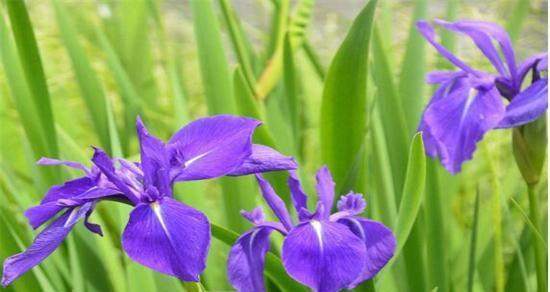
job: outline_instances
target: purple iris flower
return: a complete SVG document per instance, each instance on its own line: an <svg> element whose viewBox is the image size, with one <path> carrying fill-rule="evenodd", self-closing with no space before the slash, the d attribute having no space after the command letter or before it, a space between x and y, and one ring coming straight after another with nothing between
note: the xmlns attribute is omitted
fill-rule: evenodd
<svg viewBox="0 0 550 292"><path fill-rule="evenodd" d="M498 25L487 22L468 20L453 22L435 20L434 24L451 31L460 33L469 37L494 67L496 72L490 73L474 69L461 60L436 41L436 34L432 25L425 21L419 21L416 26L430 44L445 58L458 68L458 71L443 71L431 72L427 77L427 83L440 85L426 107L418 131L423 131L426 151L431 157L439 158L446 169L454 174L459 172L463 162L472 158L477 142L481 140L486 132L493 129L518 127L533 121L545 113L547 108L548 76L543 73L547 68L547 54L538 54L529 58L517 67L514 51L508 34ZM531 71L531 81L526 79ZM498 44L499 49L494 45Z"/></svg>
<svg viewBox="0 0 550 292"><path fill-rule="evenodd" d="M359 217L367 205L361 195L351 192L340 199L337 205L338 212L330 214L335 194L333 180L327 167L323 167L316 173L318 200L315 213L308 212L306 196L295 173L291 170L288 182L294 207L298 215L298 224L294 223L284 203L271 186L259 173L257 177L264 199L280 222L266 222L261 208L257 208L250 212L240 212L244 217L256 226L242 235L231 249L228 260L228 276L233 287L240 291L265 291L263 276L266 254L269 249L269 236L275 229L285 237L282 248L282 262L288 274L296 280L316 291L337 291L343 289L351 289L360 283L373 277L385 266L394 254L396 243L395 237L391 230L379 222Z"/></svg>
<svg viewBox="0 0 550 292"><path fill-rule="evenodd" d="M45 158L40 160L38 164L55 165L61 164L82 170L85 175L50 189L41 203L25 212L33 228L37 228L63 211L62 215L53 220L35 239L28 250L5 259L2 285L6 286L50 255L62 242L77 222L83 218L86 228L95 233L102 234L99 226L87 221L98 200L110 200L122 202L134 206L122 237L122 247L131 258L141 264L162 273L177 277L185 281L199 281L199 275L204 269L211 236L209 222L203 213L173 199L172 190L174 182L206 179L229 175L233 176L268 171L295 169L296 164L293 158L285 156L266 146L252 144L251 139L253 132L260 122L254 119L222 115L196 120L180 130L166 143L152 136L138 117L137 128L141 152L141 163L119 159L112 159L97 147L92 159L94 165L90 170L79 163Z"/></svg>

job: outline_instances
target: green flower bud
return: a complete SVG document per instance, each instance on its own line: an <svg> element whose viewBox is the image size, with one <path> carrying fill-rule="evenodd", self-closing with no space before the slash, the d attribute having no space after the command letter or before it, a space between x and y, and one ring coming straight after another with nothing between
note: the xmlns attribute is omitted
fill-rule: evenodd
<svg viewBox="0 0 550 292"><path fill-rule="evenodd" d="M545 115L540 118L526 125L513 129L512 142L513 140L513 151L516 162L523 177L527 184L535 184L539 182L541 172L544 165L547 146L547 132L546 128L547 122Z"/></svg>

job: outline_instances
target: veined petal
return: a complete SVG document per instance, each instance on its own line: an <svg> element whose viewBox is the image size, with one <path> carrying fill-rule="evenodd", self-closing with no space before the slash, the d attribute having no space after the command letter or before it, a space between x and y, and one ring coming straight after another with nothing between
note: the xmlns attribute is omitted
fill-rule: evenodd
<svg viewBox="0 0 550 292"><path fill-rule="evenodd" d="M136 123L136 127L140 144L141 166L144 176L144 184L145 188L152 186L157 188L161 195L172 196L172 189L170 185L170 163L167 150L163 142L150 134L140 118L138 116Z"/></svg>
<svg viewBox="0 0 550 292"><path fill-rule="evenodd" d="M234 176L238 176L257 173L273 171L288 170L297 168L297 164L293 157L285 156L271 148L263 145L253 144L252 147L252 154L244 160L242 164L232 171L227 175Z"/></svg>
<svg viewBox="0 0 550 292"><path fill-rule="evenodd" d="M316 174L316 189L318 196L319 201L323 204L324 208L323 212L321 212L320 216L327 219L331 212L334 199L335 191L335 184L332 177L330 172L327 166L325 165L318 170Z"/></svg>
<svg viewBox="0 0 550 292"><path fill-rule="evenodd" d="M122 245L126 253L135 261L156 271L176 277L184 281L199 281L199 274L204 270L207 253L210 242L210 226L204 214L169 197L164 197L161 201L148 204L138 204L131 213L129 221L123 233L122 240Z"/></svg>
<svg viewBox="0 0 550 292"><path fill-rule="evenodd" d="M545 113L545 112L548 107L548 79L542 78L535 82L526 89L514 97L510 103L506 108L506 111L504 117L498 125L498 128L511 128L523 125L533 121Z"/></svg>
<svg viewBox="0 0 550 292"><path fill-rule="evenodd" d="M226 175L242 164L252 153L252 145L251 140L253 132L260 122L255 119L223 115L199 119L190 123L179 131L169 140L168 145L171 157L171 163L173 170L172 178L177 181L196 180L212 178Z"/></svg>
<svg viewBox="0 0 550 292"><path fill-rule="evenodd" d="M431 103L424 111L423 122L429 131L430 140L426 140L426 148L434 152L448 171L454 174L460 171L463 162L472 158L477 142L481 140L486 132L494 128L504 116L504 106L497 90L494 86L487 90L481 89L474 89L468 78L463 78L455 82L460 84L445 96Z"/></svg>
<svg viewBox="0 0 550 292"><path fill-rule="evenodd" d="M263 178L260 174L257 174L256 177L261 190L263 196L265 200L270 207L273 211L273 212L279 219L286 229L289 230L293 228L292 220L289 214L285 204L281 198L277 195L268 181Z"/></svg>
<svg viewBox="0 0 550 292"><path fill-rule="evenodd" d="M41 202L42 204L54 201L61 199L66 199L70 198L75 197L82 194L95 187L96 187L96 183L88 177L81 177L75 179L64 182L62 185L57 185L50 188Z"/></svg>
<svg viewBox="0 0 550 292"><path fill-rule="evenodd" d="M41 159L37 161L38 166L39 165L62 165L83 171L86 175L90 175L90 170L82 164L78 162L71 161L65 160L60 160L46 157L42 157Z"/></svg>
<svg viewBox="0 0 550 292"><path fill-rule="evenodd" d="M239 291L244 292L258 292L265 291L264 279L263 275L265 263L265 257L270 245L269 240L269 236L272 232L272 228L262 227L256 227L242 235L232 247L228 257L228 263L227 272L229 280L232 286Z"/></svg>
<svg viewBox="0 0 550 292"><path fill-rule="evenodd" d="M290 190L291 198L293 204L295 209L299 216L301 222L307 219L299 214L301 214L300 209L307 209L307 196L303 190L300 181L296 172L294 171L289 171L288 185Z"/></svg>
<svg viewBox="0 0 550 292"><path fill-rule="evenodd" d="M396 239L392 231L381 223L363 218L357 217L347 217L339 221L339 222L348 226L352 232L362 240L366 247L366 255L364 268L361 274L347 289L351 289L360 283L373 277L390 261L394 254L396 246Z"/></svg>
<svg viewBox="0 0 550 292"><path fill-rule="evenodd" d="M282 251L282 259L286 270L294 279L316 291L336 291L344 289L350 285L360 276L366 261L366 248L364 243L360 238L353 234L347 226L339 223L313 220L299 225L288 234L284 241Z"/></svg>
<svg viewBox="0 0 550 292"><path fill-rule="evenodd" d="M85 216L92 206L91 202L79 208L74 208L70 209L44 229L41 233L37 235L32 244L24 252L11 256L4 261L2 280L2 286L7 286L23 274L41 262L57 249L79 219Z"/></svg>

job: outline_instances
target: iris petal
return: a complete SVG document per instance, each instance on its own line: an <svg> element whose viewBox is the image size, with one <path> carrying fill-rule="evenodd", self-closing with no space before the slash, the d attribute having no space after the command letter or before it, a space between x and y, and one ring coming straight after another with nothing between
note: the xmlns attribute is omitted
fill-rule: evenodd
<svg viewBox="0 0 550 292"><path fill-rule="evenodd" d="M170 164L164 143L150 134L140 118L138 117L136 124L140 145L141 161L141 166L144 176L144 183L145 187L154 186L158 189L161 194L171 196L172 192L170 184Z"/></svg>
<svg viewBox="0 0 550 292"><path fill-rule="evenodd" d="M2 281L2 285L5 287L29 270L41 262L56 250L72 229L79 219L85 216L92 206L92 203L88 203L79 208L70 209L54 221L39 234L36 237L31 245L24 252L11 256L4 261Z"/></svg>
<svg viewBox="0 0 550 292"><path fill-rule="evenodd" d="M244 160L242 164L232 171L227 175L234 176L238 176L250 174L263 172L296 169L297 165L293 157L285 156L271 148L263 145L253 144L252 147L252 154Z"/></svg>
<svg viewBox="0 0 550 292"><path fill-rule="evenodd" d="M535 82L526 89L514 97L510 103L506 108L506 111L504 117L498 125L498 128L511 128L523 125L533 121L545 113L545 112L548 107L548 79L542 78Z"/></svg>
<svg viewBox="0 0 550 292"><path fill-rule="evenodd" d="M212 117L202 118L190 123L175 134L168 142L168 147L172 155L171 162L175 170L173 180L180 181L207 179L226 175L242 164L252 153L251 137L256 127L260 125L259 121L250 118L236 117L228 115L220 115Z"/></svg>
<svg viewBox="0 0 550 292"><path fill-rule="evenodd" d="M198 281L200 273L204 270L206 257L210 242L210 227L205 214L168 197L164 197L162 201L149 204L138 204L131 213L129 221L123 233L122 240L122 245L125 251L132 259L141 264L162 273L177 277L184 281Z"/></svg>
<svg viewBox="0 0 550 292"><path fill-rule="evenodd" d="M366 247L366 255L364 268L361 274L348 288L352 288L358 284L373 277L390 261L394 254L396 246L396 239L392 231L381 223L375 221L357 217L348 217L338 221L348 226L355 235L362 239Z"/></svg>
<svg viewBox="0 0 550 292"><path fill-rule="evenodd" d="M332 177L330 172L327 166L325 165L318 170L316 174L316 182L317 180L316 189L318 195L319 201L322 202L324 209L320 215L323 218L327 218L330 214L332 207L334 199L335 191L335 184Z"/></svg>
<svg viewBox="0 0 550 292"><path fill-rule="evenodd" d="M269 182L263 178L260 174L257 174L256 177L261 190L263 196L265 200L273 211L275 215L279 218L280 221L288 231L293 227L292 220L284 202L275 192Z"/></svg>
<svg viewBox="0 0 550 292"><path fill-rule="evenodd" d="M472 158L477 142L481 140L485 133L495 127L504 115L504 106L498 92L494 86L489 89L474 89L468 78L461 78L448 94L429 104L424 113L422 122L424 129L430 131L425 143L429 154L440 158L446 169L453 173L460 171L463 162Z"/></svg>
<svg viewBox="0 0 550 292"><path fill-rule="evenodd" d="M303 209L307 209L307 196L303 190L297 174L295 171L289 171L288 185L290 190L291 195L291 199L295 209L299 216L300 221L306 220L306 219L299 210Z"/></svg>
<svg viewBox="0 0 550 292"><path fill-rule="evenodd" d="M246 292L265 291L265 288L263 275L265 263L265 256L269 249L269 236L272 232L272 228L262 227L257 227L243 234L231 249L228 258L228 266L227 271L229 280L232 286L239 291Z"/></svg>
<svg viewBox="0 0 550 292"><path fill-rule="evenodd" d="M346 225L333 222L313 220L299 225L288 234L283 243L282 258L285 268L292 277L301 283L317 291L337 291L345 288L352 284L361 274L366 258L366 248L364 242L354 234L350 230Z"/></svg>

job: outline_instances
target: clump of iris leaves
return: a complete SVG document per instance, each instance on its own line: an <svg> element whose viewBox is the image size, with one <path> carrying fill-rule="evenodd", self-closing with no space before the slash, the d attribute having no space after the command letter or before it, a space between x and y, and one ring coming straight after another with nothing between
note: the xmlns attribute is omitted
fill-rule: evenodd
<svg viewBox="0 0 550 292"><path fill-rule="evenodd" d="M230 1L191 1L183 7L153 1L79 4L55 0L40 4L6 0L0 24L2 110L2 136L0 183L0 253L4 263L2 283L15 291L94 291L198 291L215 290L264 291L337 290L378 291L547 291L547 224L546 159L547 55L521 52L516 43L531 12L528 1L510 1L514 12L496 23L457 14L457 0L444 3L446 22L430 15L430 0L414 0L409 33L402 51L393 42L396 2L370 0L358 13L334 55L322 60L308 38L316 4L314 0L268 2L271 20L265 47L259 52L246 31L253 31ZM193 23L178 23L179 27L192 27L193 35L182 29L183 39L171 33L174 25L166 11L191 11ZM456 50L458 40L481 53L476 61ZM165 142L148 132L138 115L160 136L174 135ZM69 168L33 166L37 159L41 165L63 164ZM90 163L86 146L95 145ZM23 214L35 229L44 224L34 235ZM39 17L46 10L53 19Z"/></svg>

